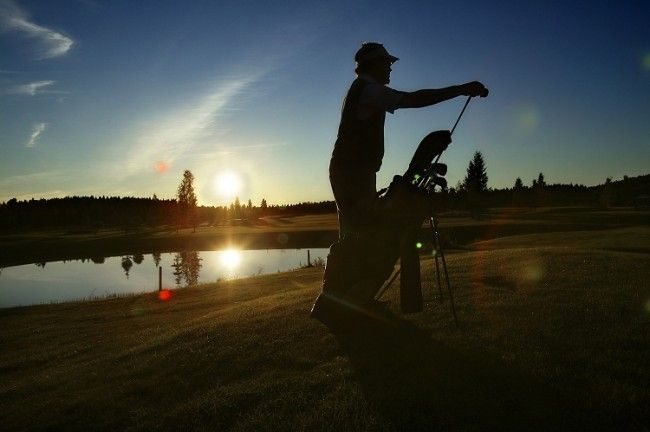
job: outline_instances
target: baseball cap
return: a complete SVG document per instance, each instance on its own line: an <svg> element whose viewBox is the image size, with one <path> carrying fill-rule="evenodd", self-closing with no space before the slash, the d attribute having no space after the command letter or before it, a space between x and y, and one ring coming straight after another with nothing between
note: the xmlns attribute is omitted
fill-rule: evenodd
<svg viewBox="0 0 650 432"><path fill-rule="evenodd" d="M375 59L380 58L386 58L392 63L397 62L398 58L388 53L388 52L382 44L374 42L367 42L362 44L361 48L360 48L355 55L355 60L357 64L362 64Z"/></svg>

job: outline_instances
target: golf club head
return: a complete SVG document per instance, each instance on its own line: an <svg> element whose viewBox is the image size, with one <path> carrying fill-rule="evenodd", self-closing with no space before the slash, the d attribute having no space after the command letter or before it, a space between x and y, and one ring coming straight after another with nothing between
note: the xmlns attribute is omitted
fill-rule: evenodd
<svg viewBox="0 0 650 432"><path fill-rule="evenodd" d="M429 184L431 188L435 188L435 186L439 186L443 189L447 189L447 180L443 177L439 176L433 173L430 177Z"/></svg>
<svg viewBox="0 0 650 432"><path fill-rule="evenodd" d="M423 174L429 167L434 158L443 152L451 142L451 135L449 130L440 130L432 132L425 136L418 146L416 151L412 158L408 168L404 176L404 178L411 182L416 176L422 176Z"/></svg>
<svg viewBox="0 0 650 432"><path fill-rule="evenodd" d="M433 163L431 166L431 171L436 174L441 176L445 176L447 172L447 165L443 163Z"/></svg>

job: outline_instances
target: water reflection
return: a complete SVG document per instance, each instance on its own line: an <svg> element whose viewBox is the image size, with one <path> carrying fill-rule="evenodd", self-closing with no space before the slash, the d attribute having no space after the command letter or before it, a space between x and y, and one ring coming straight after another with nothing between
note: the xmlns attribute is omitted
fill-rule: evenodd
<svg viewBox="0 0 650 432"><path fill-rule="evenodd" d="M130 256L126 256L121 258L121 266L125 273L127 280L129 277L129 272L133 265L133 261L131 260Z"/></svg>
<svg viewBox="0 0 650 432"><path fill-rule="evenodd" d="M199 272L202 266L201 263L202 259L199 257L199 253L196 251L184 251L175 253L172 267L174 270L173 274L175 278L176 287L189 286L193 286L197 284L199 279Z"/></svg>
<svg viewBox="0 0 650 432"><path fill-rule="evenodd" d="M159 252L155 252L151 254L155 265L157 268L160 264L161 260L161 255Z"/></svg>
<svg viewBox="0 0 650 432"><path fill-rule="evenodd" d="M232 271L236 269L240 264L242 259L242 255L241 251L234 249L227 249L229 250L220 251L218 256L220 263L224 265L228 269Z"/></svg>
<svg viewBox="0 0 650 432"><path fill-rule="evenodd" d="M14 306L56 301L101 298L114 295L158 291L158 266L162 267L162 288L177 288L209 282L290 270L305 266L309 261L308 250L247 250L229 249L219 251L188 251L172 253L134 254L110 257L91 256L85 259L43 262L0 268L0 307ZM327 252L326 248L311 249L311 263L324 262ZM155 265L143 264L149 259Z"/></svg>

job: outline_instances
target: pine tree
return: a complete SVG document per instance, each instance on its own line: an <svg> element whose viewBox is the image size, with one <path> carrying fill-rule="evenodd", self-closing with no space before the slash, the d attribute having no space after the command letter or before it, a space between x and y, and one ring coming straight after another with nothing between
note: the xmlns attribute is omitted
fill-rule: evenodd
<svg viewBox="0 0 650 432"><path fill-rule="evenodd" d="M523 190L523 183L520 177L517 177L515 181L514 188L515 191L518 191Z"/></svg>
<svg viewBox="0 0 650 432"><path fill-rule="evenodd" d="M517 177L512 191L512 204L516 206L520 206L523 202L524 196L524 188L523 183L520 177Z"/></svg>
<svg viewBox="0 0 650 432"><path fill-rule="evenodd" d="M463 183L463 188L467 195L467 199L470 216L475 219L479 218L481 207L482 209L482 193L487 191L487 186L488 178L484 159L480 151L476 151L468 166L466 176Z"/></svg>
<svg viewBox="0 0 650 432"><path fill-rule="evenodd" d="M545 205L546 201L545 192L546 184L544 176L542 172L540 172L537 179L533 181L533 187L532 187L534 194L535 206L541 206Z"/></svg>
<svg viewBox="0 0 650 432"><path fill-rule="evenodd" d="M488 178L484 159L480 151L475 151L473 158L469 163L463 185L465 190L479 193L487 190L487 186Z"/></svg>
<svg viewBox="0 0 650 432"><path fill-rule="evenodd" d="M178 188L177 192L179 216L179 221L181 225L191 224L195 232L196 225L197 199L195 194L193 185L194 177L190 170L185 170L183 174L183 178Z"/></svg>

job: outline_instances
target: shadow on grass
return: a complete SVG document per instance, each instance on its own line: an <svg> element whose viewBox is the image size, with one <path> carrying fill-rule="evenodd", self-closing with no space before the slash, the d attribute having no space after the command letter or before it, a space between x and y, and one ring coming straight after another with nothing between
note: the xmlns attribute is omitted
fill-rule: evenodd
<svg viewBox="0 0 650 432"><path fill-rule="evenodd" d="M363 330L350 334L336 336L337 340L349 357L366 397L390 430L494 430L505 431L542 430L547 431L600 429L606 426L605 419L579 406L579 399L560 392L526 373L484 353L470 353L460 352L434 340L425 332L395 317L392 323L365 324Z"/></svg>

